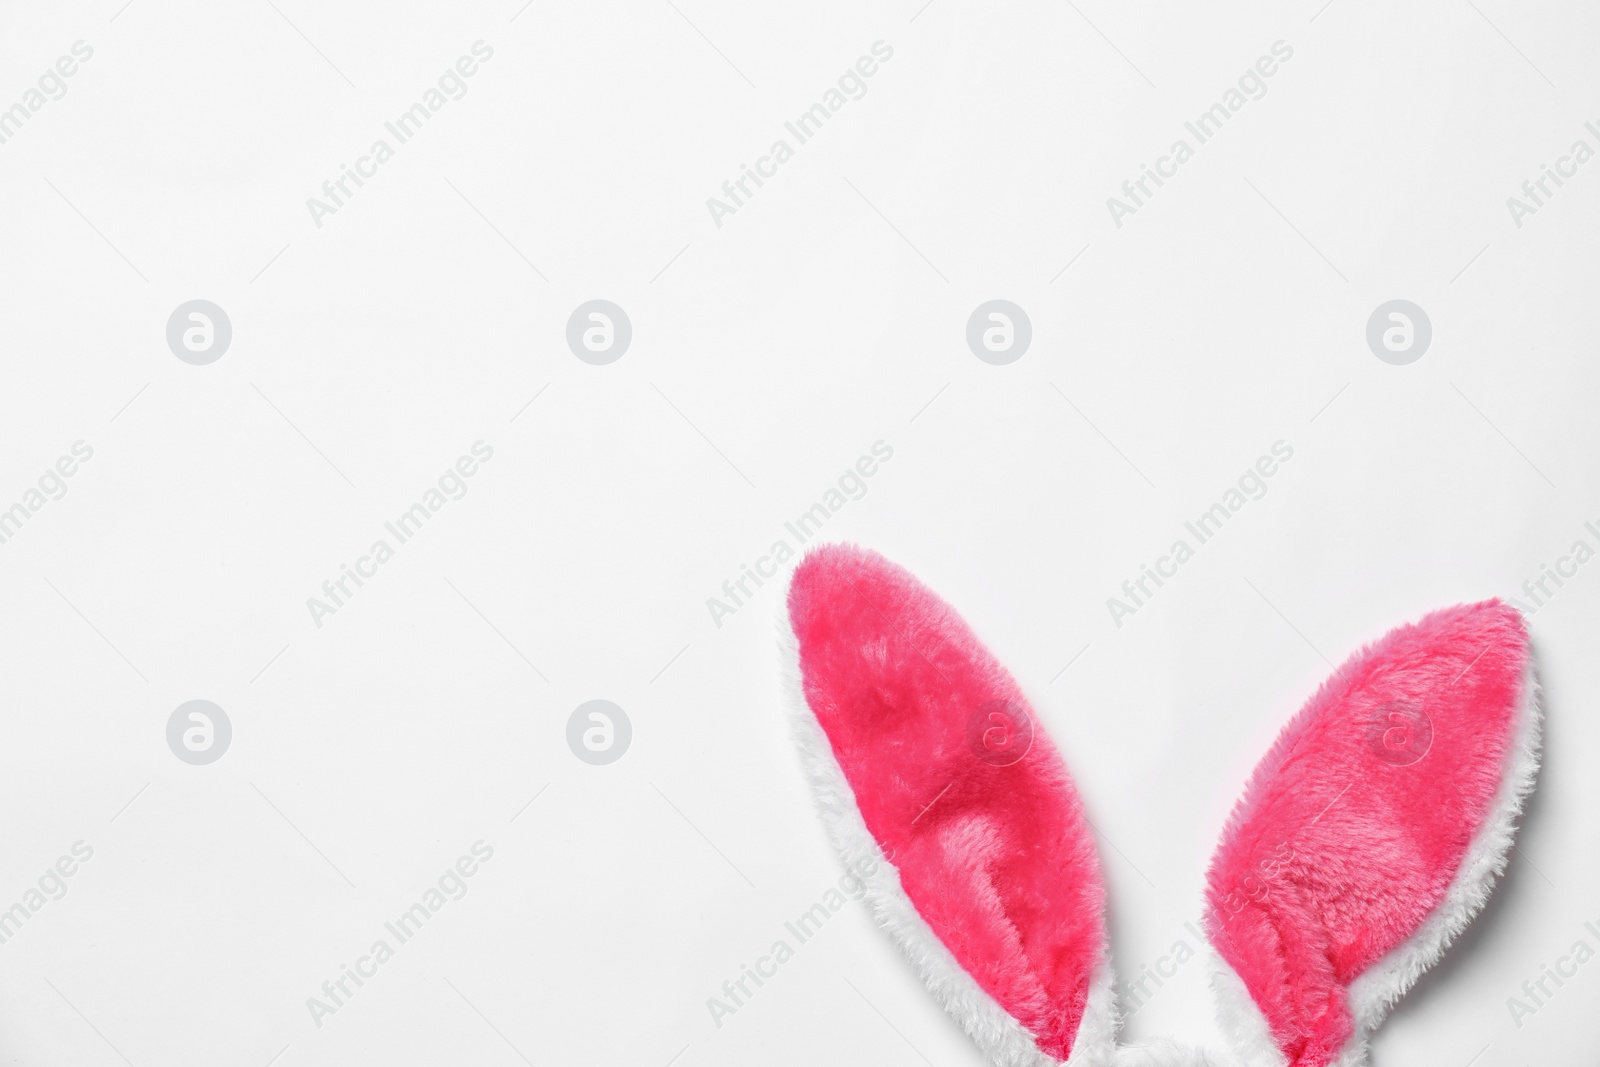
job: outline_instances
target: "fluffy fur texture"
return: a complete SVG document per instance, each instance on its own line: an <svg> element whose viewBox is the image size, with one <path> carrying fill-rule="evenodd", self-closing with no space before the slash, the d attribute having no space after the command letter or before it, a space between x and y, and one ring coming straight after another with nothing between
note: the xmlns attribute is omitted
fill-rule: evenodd
<svg viewBox="0 0 1600 1067"><path fill-rule="evenodd" d="M1208 946L1208 970L1219 1022L1228 1046L1236 1058L1238 1067L1285 1067L1287 1059L1274 1038L1266 1019L1238 975L1216 951L1214 947Z"/></svg>
<svg viewBox="0 0 1600 1067"><path fill-rule="evenodd" d="M1298 1067L1351 1067L1364 1062L1366 1034L1483 904L1511 842L1512 826L1536 767L1538 716L1528 637L1520 614L1497 600L1436 611L1414 625L1402 626L1346 662L1287 726L1253 777L1229 824L1208 875L1208 935L1238 982L1218 981L1240 1055L1252 1064ZM1240 985L1258 1012L1237 1001ZM1269 1036L1278 1056L1262 1047Z"/></svg>
<svg viewBox="0 0 1600 1067"><path fill-rule="evenodd" d="M1516 738L1490 816L1480 828L1445 897L1417 932L1362 974L1351 986L1350 1001L1357 1025L1357 1036L1335 1067L1362 1067L1366 1062L1366 1037L1380 1024L1390 1008L1442 954L1489 899L1495 880L1503 873L1516 831L1516 819L1534 785L1539 763L1541 724L1540 693L1531 657L1523 679Z"/></svg>
<svg viewBox="0 0 1600 1067"><path fill-rule="evenodd" d="M825 828L843 864L852 871L869 871L864 898L875 921L883 928L912 963L935 998L995 1064L1005 1067L1051 1067L1056 1061L1040 1052L1029 1033L971 978L920 915L904 891L897 872L863 822L853 794L828 741L806 703L800 679L798 645L785 612L780 629L780 644L793 734Z"/></svg>
<svg viewBox="0 0 1600 1067"><path fill-rule="evenodd" d="M819 730L803 741L811 778L846 861L873 850L889 860L873 888L874 911L911 957L936 995L999 1064L1104 1063L1110 1055L1114 1026L1104 922L1104 885L1090 830L1058 753L1036 723L1018 686L949 607L908 573L875 554L850 546L828 546L812 552L795 571L787 601L804 701ZM996 734L999 755L982 748L991 709L1013 720ZM1025 749L1004 752L1025 715L1035 728Z"/></svg>
<svg viewBox="0 0 1600 1067"><path fill-rule="evenodd" d="M1207 896L1212 978L1228 1048L1209 1052L1172 1043L1120 1047L1104 923L1104 883L1080 802L1057 753L1012 680L947 604L894 564L851 545L813 550L796 570L780 628L794 734L832 842L848 866L868 871L866 898L874 916L907 954L934 995L999 1067L1003 1067L1258 1067L1365 1067L1368 1035L1485 903L1511 846L1516 820L1537 772L1540 714L1529 639L1520 615L1499 601L1457 606L1395 630L1345 663L1291 721L1256 770L1231 818L1209 872Z"/></svg>

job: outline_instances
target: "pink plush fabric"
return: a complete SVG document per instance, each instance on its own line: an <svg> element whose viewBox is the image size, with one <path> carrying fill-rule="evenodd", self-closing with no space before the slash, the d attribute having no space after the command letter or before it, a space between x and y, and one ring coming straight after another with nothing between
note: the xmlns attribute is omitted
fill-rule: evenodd
<svg viewBox="0 0 1600 1067"><path fill-rule="evenodd" d="M1208 882L1208 932L1218 951L1240 976L1292 1067L1326 1067L1355 1033L1347 988L1365 969L1412 936L1443 899L1476 834L1492 810L1516 733L1530 652L1522 617L1513 609L1496 600L1440 610L1393 632L1345 662L1289 724L1255 772L1211 864Z"/></svg>
<svg viewBox="0 0 1600 1067"><path fill-rule="evenodd" d="M902 887L918 912L975 981L1034 1036L1039 1049L1061 1061L1070 1055L1096 966L1105 950L1104 886L1092 836L1065 767L1014 681L950 607L905 571L872 552L835 544L816 549L796 568L787 607L798 645L803 691L849 783L866 826L898 869Z"/></svg>

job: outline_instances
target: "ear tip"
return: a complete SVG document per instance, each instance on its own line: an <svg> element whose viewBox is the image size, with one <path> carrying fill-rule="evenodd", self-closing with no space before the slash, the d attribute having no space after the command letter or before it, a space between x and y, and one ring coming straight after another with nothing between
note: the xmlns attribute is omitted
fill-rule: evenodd
<svg viewBox="0 0 1600 1067"><path fill-rule="evenodd" d="M1492 597L1480 601L1463 603L1434 611L1423 617L1418 625L1425 625L1434 620L1453 622L1457 625L1495 629L1501 629L1527 635L1527 623L1523 612L1502 597Z"/></svg>
<svg viewBox="0 0 1600 1067"><path fill-rule="evenodd" d="M784 606L790 626L799 636L816 623L842 611L858 611L870 604L873 612L887 611L891 616L933 619L948 614L944 601L909 570L876 551L848 541L818 543L807 549L791 575Z"/></svg>
<svg viewBox="0 0 1600 1067"><path fill-rule="evenodd" d="M1517 607L1497 597L1436 610L1425 616L1412 626L1399 629L1384 640L1409 657L1437 661L1445 671L1454 671L1470 667L1476 672L1498 673L1510 680L1522 675L1529 665L1532 654L1531 635L1526 617Z"/></svg>
<svg viewBox="0 0 1600 1067"><path fill-rule="evenodd" d="M842 541L816 544L806 549L790 576L789 599L792 605L796 599L859 577L877 574L907 573L880 553L852 542Z"/></svg>
<svg viewBox="0 0 1600 1067"><path fill-rule="evenodd" d="M1529 644L1530 634L1526 617L1517 607L1501 598L1494 597L1480 601L1463 603L1436 610L1422 617L1412 628L1430 636L1447 638L1453 636L1478 637L1504 644Z"/></svg>
<svg viewBox="0 0 1600 1067"><path fill-rule="evenodd" d="M804 550L800 561L796 566L792 581L813 580L824 575L838 576L842 574L881 571L900 571L904 570L880 553L852 541L836 541L815 544Z"/></svg>
<svg viewBox="0 0 1600 1067"><path fill-rule="evenodd" d="M1374 667L1411 673L1418 688L1425 689L1460 677L1455 673L1469 667L1477 674L1489 672L1516 677L1527 667L1532 655L1530 631L1524 614L1513 605L1497 597L1475 602L1466 602L1433 610L1412 622L1396 626L1381 637L1355 651L1326 678L1312 703L1323 704L1344 700L1350 687L1364 684Z"/></svg>

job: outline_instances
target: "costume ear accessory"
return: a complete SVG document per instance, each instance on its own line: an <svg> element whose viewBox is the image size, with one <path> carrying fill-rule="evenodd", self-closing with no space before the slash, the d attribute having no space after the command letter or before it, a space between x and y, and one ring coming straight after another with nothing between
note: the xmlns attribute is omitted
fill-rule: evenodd
<svg viewBox="0 0 1600 1067"><path fill-rule="evenodd" d="M1119 1048L1105 920L1105 885L1090 826L1067 769L1017 684L953 609L903 569L854 545L814 549L795 570L787 597L786 634L796 737L829 836L848 868L869 871L866 899L874 916L916 966L929 989L997 1066L1239 1064L1248 1067L1357 1067L1365 1062L1366 1035L1482 906L1511 846L1515 820L1537 770L1539 713L1528 638L1520 614L1497 600L1449 608L1394 631L1346 661L1291 721L1254 773L1223 834L1208 876L1206 924L1229 1049Z"/></svg>

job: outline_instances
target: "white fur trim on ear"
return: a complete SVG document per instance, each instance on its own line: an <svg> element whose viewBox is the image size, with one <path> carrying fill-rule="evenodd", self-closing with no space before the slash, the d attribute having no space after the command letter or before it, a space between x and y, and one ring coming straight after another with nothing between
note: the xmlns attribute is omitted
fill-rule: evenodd
<svg viewBox="0 0 1600 1067"><path fill-rule="evenodd" d="M1286 1067L1288 1060L1273 1038L1266 1019L1235 970L1208 943L1207 948L1208 970L1223 1032L1241 1067Z"/></svg>
<svg viewBox="0 0 1600 1067"><path fill-rule="evenodd" d="M1102 959L1096 968L1079 1028L1074 1040L1073 1052L1065 1067L1103 1067L1113 1062L1120 1019L1117 1009L1114 976L1109 959Z"/></svg>
<svg viewBox="0 0 1600 1067"><path fill-rule="evenodd" d="M1478 830L1444 898L1414 934L1360 975L1350 986L1350 1001L1357 1032L1334 1067L1365 1067L1367 1036L1382 1022L1391 1007L1438 959L1489 899L1496 878L1504 871L1516 831L1516 820L1534 784L1540 760L1541 715L1540 692L1531 652L1521 682L1516 734L1506 757L1506 768L1489 815Z"/></svg>
<svg viewBox="0 0 1600 1067"><path fill-rule="evenodd" d="M884 854L859 813L852 790L826 736L805 699L800 676L797 641L784 608L779 627L780 667L793 737L827 834L845 866L858 874L867 870L865 898L872 916L913 963L930 992L997 1067L1057 1067L1056 1062L1037 1048L1032 1035L969 975L918 912L901 885L897 869ZM1103 959L1097 969L1067 1067L1111 1067L1117 1023L1109 962Z"/></svg>

